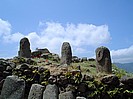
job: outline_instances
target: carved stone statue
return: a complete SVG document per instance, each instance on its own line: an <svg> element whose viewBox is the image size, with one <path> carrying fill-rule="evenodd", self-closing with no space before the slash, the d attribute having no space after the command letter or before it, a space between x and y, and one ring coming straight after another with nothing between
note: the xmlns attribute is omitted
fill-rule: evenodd
<svg viewBox="0 0 133 99"><path fill-rule="evenodd" d="M111 61L110 52L108 48L102 46L102 47L97 48L96 51L96 63L97 71L100 72L112 73L112 65Z"/></svg>
<svg viewBox="0 0 133 99"><path fill-rule="evenodd" d="M20 42L20 50L18 52L18 56L21 57L30 58L31 56L30 43L28 39L28 38L25 37L21 39Z"/></svg>
<svg viewBox="0 0 133 99"><path fill-rule="evenodd" d="M70 64L72 61L72 53L70 44L68 42L64 42L62 46L61 53L61 64L65 64L70 65Z"/></svg>

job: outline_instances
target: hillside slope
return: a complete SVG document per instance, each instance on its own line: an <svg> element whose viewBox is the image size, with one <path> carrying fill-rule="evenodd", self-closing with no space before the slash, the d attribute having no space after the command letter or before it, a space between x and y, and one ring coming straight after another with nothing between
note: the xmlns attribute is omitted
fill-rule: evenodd
<svg viewBox="0 0 133 99"><path fill-rule="evenodd" d="M114 63L117 67L125 70L128 72L129 72L133 73L133 63L122 63L124 64L120 63Z"/></svg>

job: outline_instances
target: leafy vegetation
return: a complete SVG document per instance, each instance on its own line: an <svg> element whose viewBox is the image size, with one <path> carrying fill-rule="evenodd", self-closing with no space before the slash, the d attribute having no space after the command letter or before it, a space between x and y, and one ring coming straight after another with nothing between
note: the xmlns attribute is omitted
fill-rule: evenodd
<svg viewBox="0 0 133 99"><path fill-rule="evenodd" d="M110 87L109 85L105 84L103 84L100 80L100 78L109 74L103 73L97 73L96 68L96 62L94 61L83 61L85 62L73 63L69 66L68 67L66 73L63 75L66 77L67 81L74 81L72 82L78 86L81 83L86 83L88 87L88 92L89 92L86 97L90 99L101 99L105 97L107 97L107 99L118 99L116 98L125 96L129 97L132 97L133 93L133 90L127 89L122 88L124 87ZM13 73L26 81L26 84L38 83L43 85L46 86L49 82L48 83L48 79L50 76L50 70L48 70L54 68L52 67L50 68L49 64L48 66L49 68L41 72L33 66L32 71L23 71L16 69L13 72ZM112 73L116 75L119 79L124 76L126 76L133 77L133 74L129 73L122 69L120 69L114 64L112 64ZM36 65L39 66L44 66L46 68L47 63L51 63L51 65L55 64L59 64L56 62L51 60L53 59L49 58L51 59L35 58L33 60ZM84 74L93 76L94 78L94 80L90 81L83 81L82 79L82 75L84 75ZM23 58L21 59L17 59L13 60L17 65L19 62L24 63L27 61ZM81 72L76 72L74 75L71 71L74 70L76 70L78 71L80 68ZM41 80L39 80L37 79L41 77L42 77ZM28 74L29 75L26 74L30 72L30 75ZM59 70L61 70L60 68ZM57 70L56 72L58 72ZM58 66L57 67L58 69Z"/></svg>

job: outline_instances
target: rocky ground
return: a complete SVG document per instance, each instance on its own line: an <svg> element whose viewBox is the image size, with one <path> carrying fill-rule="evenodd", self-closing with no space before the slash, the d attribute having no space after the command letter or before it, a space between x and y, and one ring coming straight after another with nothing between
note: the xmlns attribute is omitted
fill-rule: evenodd
<svg viewBox="0 0 133 99"><path fill-rule="evenodd" d="M93 59L88 60L84 58L79 61L80 60L73 60L73 62L69 66L65 64L64 65L60 65L60 60L51 58L50 59L38 58L21 58L15 57L12 59L0 59L0 93L1 91L0 99L53 99L133 99L133 76L123 70L117 68L116 66L112 65L114 67L112 68L113 74L99 73L96 71L96 67L95 60Z"/></svg>

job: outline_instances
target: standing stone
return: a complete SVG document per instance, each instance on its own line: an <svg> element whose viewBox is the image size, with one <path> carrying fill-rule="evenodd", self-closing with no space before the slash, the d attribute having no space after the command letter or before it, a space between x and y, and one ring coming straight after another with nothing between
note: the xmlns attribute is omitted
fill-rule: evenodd
<svg viewBox="0 0 133 99"><path fill-rule="evenodd" d="M66 92L59 94L59 99L75 99L74 95L73 95L72 91L67 91L69 92Z"/></svg>
<svg viewBox="0 0 133 99"><path fill-rule="evenodd" d="M25 81L21 79L18 78L18 76L8 76L5 80L5 82L4 82L1 94L0 99L24 99L25 84Z"/></svg>
<svg viewBox="0 0 133 99"><path fill-rule="evenodd" d="M44 86L37 84L32 84L29 94L28 99L42 99L43 96Z"/></svg>
<svg viewBox="0 0 133 99"><path fill-rule="evenodd" d="M64 42L62 46L61 55L61 64L65 64L70 65L70 64L72 61L72 53L70 44L68 42Z"/></svg>
<svg viewBox="0 0 133 99"><path fill-rule="evenodd" d="M20 50L18 52L18 56L21 57L30 58L31 56L30 43L28 39L28 38L25 37L21 39L20 42Z"/></svg>
<svg viewBox="0 0 133 99"><path fill-rule="evenodd" d="M43 93L43 99L58 99L58 95L59 93L58 88L55 84L53 85L47 85L45 91Z"/></svg>
<svg viewBox="0 0 133 99"><path fill-rule="evenodd" d="M110 52L108 48L102 46L102 47L97 48L96 51L96 63L97 71L100 72L112 73L112 65L111 61Z"/></svg>

